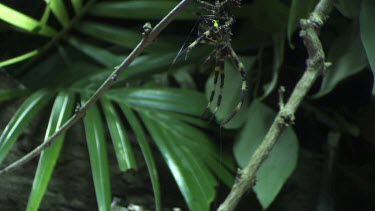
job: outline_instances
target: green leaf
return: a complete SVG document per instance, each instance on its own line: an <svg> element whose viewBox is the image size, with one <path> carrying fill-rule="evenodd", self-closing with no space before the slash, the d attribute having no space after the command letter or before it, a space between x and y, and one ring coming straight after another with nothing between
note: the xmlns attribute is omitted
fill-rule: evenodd
<svg viewBox="0 0 375 211"><path fill-rule="evenodd" d="M360 15L360 33L363 45L365 49L369 63L373 73L374 76L375 74L375 38L374 40L375 34L375 30L374 26L375 14L374 15L375 7L375 2L371 0L362 0L361 10ZM374 85L373 91L373 95L375 95L375 87Z"/></svg>
<svg viewBox="0 0 375 211"><path fill-rule="evenodd" d="M128 82L132 80L142 78L142 80L149 77L153 74L167 71L171 67L173 59L176 57L177 52L166 52L161 54L159 53L154 53L142 56L137 57L126 70L126 71L121 74L118 79L118 83L123 82ZM105 80L113 71L113 67L105 71L101 71L96 74L92 74L90 77L82 79L79 84L86 84L92 86L92 82ZM189 63L202 62L202 57L206 56L210 52L203 48L195 49L194 54L189 54ZM176 61L173 65L174 66L187 62L181 59ZM127 57L124 54L123 58Z"/></svg>
<svg viewBox="0 0 375 211"><path fill-rule="evenodd" d="M120 105L122 110L124 113L130 125L134 132L140 147L145 160L149 173L154 193L156 210L161 211L162 209L161 201L160 186L158 179L157 169L156 166L152 153L151 149L148 142L144 131L136 116L135 115L132 110L123 105Z"/></svg>
<svg viewBox="0 0 375 211"><path fill-rule="evenodd" d="M0 67L3 67L20 62L25 60L34 56L38 53L39 50L36 49L26 53L19 56L14 57L0 62Z"/></svg>
<svg viewBox="0 0 375 211"><path fill-rule="evenodd" d="M175 140L180 140L182 144L187 146L191 151L195 152L195 155L201 160L206 163L207 167L220 179L230 188L233 183L233 176L232 172L234 172L236 167L234 164L233 160L224 153L218 151L217 147L213 145L211 141L202 131L188 124L172 119L173 115L168 119L164 119L164 121L160 121L159 117L159 112L154 112L153 119L158 122L164 127L168 134L172 134L172 133L176 136Z"/></svg>
<svg viewBox="0 0 375 211"><path fill-rule="evenodd" d="M256 0L252 6L251 12L247 11L245 6L243 10L245 14L249 17L251 17L251 21L256 24L257 28L264 32L268 35L272 35L274 33L285 31L285 27L287 26L288 14L288 8L281 1L277 0Z"/></svg>
<svg viewBox="0 0 375 211"><path fill-rule="evenodd" d="M200 116L203 110L206 103L203 95L197 92L188 90L174 89L170 88L166 89L154 88L150 89L146 88L121 88L119 89L115 89L109 90L106 94L106 96L120 104L124 104L132 108L137 109L146 108L155 109L174 112L196 116Z"/></svg>
<svg viewBox="0 0 375 211"><path fill-rule="evenodd" d="M256 174L257 181L254 190L263 208L266 209L270 205L277 195L288 178L292 173L296 167L298 155L298 143L297 138L292 129L288 127L280 137L271 151L268 157L259 169ZM237 161L241 168L245 167L253 154L262 141L269 129L276 115L275 112L258 101L254 101L249 110L248 119L242 131L238 140L236 140L234 147L234 154Z"/></svg>
<svg viewBox="0 0 375 211"><path fill-rule="evenodd" d="M107 67L113 67L121 63L123 59L122 57L115 55L108 51L100 47L91 44L82 40L78 39L74 37L68 37L68 42L78 50L79 50L93 59L97 62Z"/></svg>
<svg viewBox="0 0 375 211"><path fill-rule="evenodd" d="M103 211L111 211L111 190L110 183L108 162L107 157L106 144L102 122L99 111L96 105L93 105L87 112L84 118L84 122L86 137L87 144L89 153L91 166L95 189L96 196L98 205L98 210ZM87 101L89 96L82 94L82 105Z"/></svg>
<svg viewBox="0 0 375 211"><path fill-rule="evenodd" d="M69 16L66 8L63 1L61 0L44 0L48 6L49 7L50 7L52 12L55 16L59 22L64 28L68 27L70 21L69 20Z"/></svg>
<svg viewBox="0 0 375 211"><path fill-rule="evenodd" d="M63 142L65 133L57 138L55 142L41 153L36 173L34 178L31 192L29 198L27 206L27 211L34 211L38 210L41 201L51 177L54 168L60 152ZM52 110L47 130L46 129L45 140L46 140L62 126L70 117L74 108L74 97L72 94L64 92L60 92L56 98Z"/></svg>
<svg viewBox="0 0 375 211"><path fill-rule="evenodd" d="M128 139L127 133L122 123L120 118L110 100L105 97L101 97L101 102L104 113L108 126L114 147L119 167L121 171L125 171L129 169L133 169L137 170L137 167L132 149L129 138Z"/></svg>
<svg viewBox="0 0 375 211"><path fill-rule="evenodd" d="M0 90L0 101L4 101L8 100L25 96L31 93L27 90L13 89L8 89L10 90Z"/></svg>
<svg viewBox="0 0 375 211"><path fill-rule="evenodd" d="M44 106L50 99L52 95L52 92L45 90L39 90L34 93L28 98L24 102L13 116L2 133L0 137L0 164L7 154L14 143L27 125L31 120Z"/></svg>
<svg viewBox="0 0 375 211"><path fill-rule="evenodd" d="M349 0L337 0L335 3L335 7L339 10L341 14L348 18L353 18L358 17L360 13L360 9L362 0L355 0L357 1Z"/></svg>
<svg viewBox="0 0 375 211"><path fill-rule="evenodd" d="M47 23L50 16L51 11L49 6L47 4L46 6L43 13L42 17L40 19L40 23L41 27L45 27Z"/></svg>
<svg viewBox="0 0 375 211"><path fill-rule="evenodd" d="M347 32L340 37L334 42L332 44L327 57L327 61L332 62L332 66L328 68L326 73L324 76L321 87L318 93L313 96L317 98L321 97L331 92L340 82L364 69L367 65L367 63L365 51L360 40L359 34L356 32Z"/></svg>
<svg viewBox="0 0 375 211"><path fill-rule="evenodd" d="M184 122L197 126L204 128L208 128L209 126L209 122L200 118L199 118L192 116L178 113L166 111L158 110L157 114L158 118L165 120L169 120L171 119L180 121ZM153 110L157 109L156 107L155 109L151 109ZM143 108L142 110L144 110Z"/></svg>
<svg viewBox="0 0 375 211"><path fill-rule="evenodd" d="M163 18L167 14L179 3L175 1L145 0L138 0L136 1L130 1L118 2L114 1L106 2L101 2L95 5L89 10L89 14L102 17L120 18L131 19L154 20L159 20ZM194 20L198 18L196 14L196 9L192 6L187 6L176 18L176 20Z"/></svg>
<svg viewBox="0 0 375 211"><path fill-rule="evenodd" d="M128 48L132 49L136 47L141 40L142 40L141 29L137 30L131 30L114 26L92 22L84 21L76 24L75 29L84 34L110 43L119 45ZM145 51L150 52L161 51L165 51L173 49L179 49L176 45L169 41L165 41L161 38L156 42L152 45L145 49Z"/></svg>
<svg viewBox="0 0 375 211"><path fill-rule="evenodd" d="M40 22L32 18L5 5L0 3L0 19L8 23L27 31L50 37L56 34L57 32L52 28L48 26L42 25L41 26Z"/></svg>
<svg viewBox="0 0 375 211"><path fill-rule="evenodd" d="M71 0L72 5L76 14L79 14L82 9L83 2L81 1L83 0Z"/></svg>
<svg viewBox="0 0 375 211"><path fill-rule="evenodd" d="M191 73L194 69L194 66L190 66L186 65L178 69L173 75L174 78L179 85L180 88L187 89L191 89L196 90L197 88L196 84Z"/></svg>
<svg viewBox="0 0 375 211"><path fill-rule="evenodd" d="M292 0L292 2L289 15L287 30L287 37L290 44L291 45L292 45L291 40L292 35L299 25L299 21L303 18L307 18L310 12L312 12L316 5L318 1L319 0Z"/></svg>
<svg viewBox="0 0 375 211"><path fill-rule="evenodd" d="M218 122L222 122L227 119L229 115L233 112L239 102L241 93L242 79L240 73L232 62L226 62L224 68L225 76L224 83L224 87L223 91L221 104L215 116ZM227 124L224 127L228 129L232 129L240 127L247 119L246 115L246 104L244 104L238 114ZM250 69L255 61L255 57L240 57L240 59L244 65L247 71L248 76L250 73ZM214 77L213 75L206 81L206 96L208 100L214 87L213 84ZM220 93L220 80L218 80L218 84L216 88L215 94L215 98L211 104L210 110L214 111L216 107L218 94ZM253 90L248 90L249 93Z"/></svg>
<svg viewBox="0 0 375 211"><path fill-rule="evenodd" d="M273 68L272 80L263 87L264 89L264 93L261 98L262 100L266 97L271 94L271 93L275 88L277 84L280 70L282 64L284 60L284 52L285 38L284 34L274 34L273 37L273 46L274 50L273 61Z"/></svg>
<svg viewBox="0 0 375 211"><path fill-rule="evenodd" d="M182 194L190 209L191 210L209 210L210 204L214 198L215 194L215 187L217 183L216 179L210 174L208 170L203 164L200 159L193 155L193 151L185 146L181 145L185 142L173 133L171 134L159 121L157 122L148 116L140 113L142 119L158 147L173 175Z"/></svg>
<svg viewBox="0 0 375 211"><path fill-rule="evenodd" d="M177 139L182 139L187 141L182 141L183 144L197 152L202 152L203 157L202 160L205 160L206 156L208 155L218 160L227 168L232 171L235 171L235 166L232 162L228 157L224 157L226 154L219 154L217 149L205 134L200 130L185 122L181 122L179 118L175 118L176 113L168 112L161 112L159 111L155 112L155 109L140 109L139 112L148 114L151 117L156 121L157 121L167 130L169 130L169 133L175 133L179 138ZM183 114L178 114L179 116L183 116ZM198 117L190 117L196 119ZM152 115L149 114L152 113Z"/></svg>

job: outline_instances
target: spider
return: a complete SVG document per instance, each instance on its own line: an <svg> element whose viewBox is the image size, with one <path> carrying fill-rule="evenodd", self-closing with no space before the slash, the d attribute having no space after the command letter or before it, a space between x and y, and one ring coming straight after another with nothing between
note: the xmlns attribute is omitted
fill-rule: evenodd
<svg viewBox="0 0 375 211"><path fill-rule="evenodd" d="M199 25L198 26L198 38L194 41L185 49L186 53L190 52L196 45L201 44L211 45L215 47L215 60L214 85L213 89L211 92L208 104L202 116L205 116L209 109L214 98L219 75L220 75L220 88L216 106L210 119L211 121L214 117L221 104L223 91L225 74L224 71L224 63L226 58L230 57L233 61L239 72L242 78L241 93L240 100L233 112L220 124L223 126L233 119L240 109L245 99L247 94L246 71L244 66L231 46L231 27L234 22L233 18L229 13L232 8L239 7L241 3L241 0L226 0L222 1L216 0L214 4L209 3L201 0L197 0L203 9L209 12L211 14L201 16Z"/></svg>

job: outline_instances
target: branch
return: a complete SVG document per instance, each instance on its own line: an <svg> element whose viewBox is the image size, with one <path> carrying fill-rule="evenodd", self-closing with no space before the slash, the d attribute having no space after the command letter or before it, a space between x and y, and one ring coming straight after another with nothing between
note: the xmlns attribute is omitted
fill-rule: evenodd
<svg viewBox="0 0 375 211"><path fill-rule="evenodd" d="M250 189L254 184L256 173L263 162L268 156L278 138L282 133L286 127L294 122L294 113L304 97L319 75L326 70L328 65L325 61L325 57L321 43L318 37L319 31L332 7L333 0L320 0L316 7L307 20L301 20L300 23L301 27L300 36L302 38L308 52L307 67L304 74L297 84L288 101L285 105L281 107L279 112L265 137L260 145L255 152L247 165L243 170L238 172L236 181L232 188L230 193L223 203L219 206L218 211L225 211L234 210L244 193Z"/></svg>
<svg viewBox="0 0 375 211"><path fill-rule="evenodd" d="M107 79L88 101L84 105L57 131L45 141L45 142L23 157L2 170L0 170L0 175L15 169L23 165L33 158L37 156L46 148L55 141L57 137L58 137L64 133L69 129L84 116L88 109L102 96L105 91L109 89L116 80L116 79L131 63L135 58L143 52L143 51L159 34L179 13L191 0L183 0L171 11L150 31L149 24L144 25L144 38L130 54L115 70Z"/></svg>

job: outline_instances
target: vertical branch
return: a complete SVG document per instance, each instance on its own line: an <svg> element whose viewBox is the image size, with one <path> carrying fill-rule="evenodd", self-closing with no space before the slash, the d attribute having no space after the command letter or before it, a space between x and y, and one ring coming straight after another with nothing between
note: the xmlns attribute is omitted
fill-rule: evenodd
<svg viewBox="0 0 375 211"><path fill-rule="evenodd" d="M228 196L218 209L220 211L225 211L234 210L244 193L250 189L254 184L256 172L267 157L278 139L286 127L294 122L294 114L299 105L319 75L326 70L327 65L325 62L325 57L322 46L318 36L319 32L331 9L334 0L320 0L316 7L307 20L300 20L301 29L300 34L308 53L307 66L304 74L297 84L286 104L281 108L264 139L261 144L254 153L248 164L243 170L238 172L237 179Z"/></svg>

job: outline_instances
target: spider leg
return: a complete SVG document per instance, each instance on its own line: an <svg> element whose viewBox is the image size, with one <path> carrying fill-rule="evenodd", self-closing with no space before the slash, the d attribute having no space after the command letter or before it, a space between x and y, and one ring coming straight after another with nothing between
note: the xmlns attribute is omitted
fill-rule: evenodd
<svg viewBox="0 0 375 211"><path fill-rule="evenodd" d="M186 52L186 56L195 46L199 44L203 44L214 45L215 43L215 41L210 38L211 33L214 31L215 27L213 27L206 31L201 35L194 41L185 49L179 54L182 54Z"/></svg>
<svg viewBox="0 0 375 211"><path fill-rule="evenodd" d="M205 110L201 116L204 117L208 112L213 101L215 95L218 78L219 74L223 74L223 59L221 58L221 54L218 49L216 52L216 57L215 68L213 85L214 85L210 95L209 101L205 109ZM222 85L220 87L220 93L218 99L218 105L220 105L219 100L221 103L222 89ZM210 116L210 121L212 120L218 108L218 106L217 106L214 111L211 117ZM223 83L223 79L221 76L221 84L224 84Z"/></svg>
<svg viewBox="0 0 375 211"><path fill-rule="evenodd" d="M204 6L207 11L207 9L210 10L214 10L215 9L215 5L209 3L205 1L200 0L196 0L197 2Z"/></svg>
<svg viewBox="0 0 375 211"><path fill-rule="evenodd" d="M241 75L242 79L241 92L240 101L237 105L233 112L230 115L221 125L222 126L223 126L233 119L233 118L238 112L240 110L243 103L246 97L247 93L247 92L246 71L244 66L230 45L225 49L228 49L231 57L234 63Z"/></svg>
<svg viewBox="0 0 375 211"><path fill-rule="evenodd" d="M222 53L221 49L217 49L216 58L217 58L216 60L215 75L217 71L219 74L220 72L220 88L216 106L210 119L210 121L212 121L215 115L221 104L223 91L225 75L224 66L224 62L225 58ZM218 71L216 70L217 68L218 70Z"/></svg>
<svg viewBox="0 0 375 211"><path fill-rule="evenodd" d="M196 45L201 43L204 44L210 44L211 42L211 41L209 37L212 32L213 32L214 28L213 26L212 28L206 31L194 41L188 46L185 50L187 53L193 49Z"/></svg>

